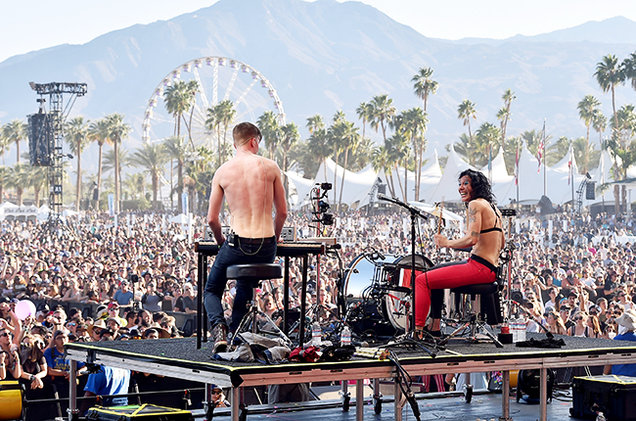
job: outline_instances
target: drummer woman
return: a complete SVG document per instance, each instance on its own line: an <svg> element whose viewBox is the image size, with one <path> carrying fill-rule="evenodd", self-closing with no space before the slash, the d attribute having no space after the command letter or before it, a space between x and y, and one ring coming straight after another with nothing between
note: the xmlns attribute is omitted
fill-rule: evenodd
<svg viewBox="0 0 636 421"><path fill-rule="evenodd" d="M495 205L490 184L485 176L480 172L468 169L462 172L459 177L459 194L467 209L467 231L463 237L451 240L440 234L434 235L434 243L439 247L449 247L455 249L464 249L472 247L472 253L467 261L441 265L417 276L416 280L415 325L416 333L421 336L421 331L425 328L430 309L431 324L426 328L434 336L440 336L440 322L443 297L443 289L475 284L490 283L495 281L500 252L505 242L501 214Z"/></svg>

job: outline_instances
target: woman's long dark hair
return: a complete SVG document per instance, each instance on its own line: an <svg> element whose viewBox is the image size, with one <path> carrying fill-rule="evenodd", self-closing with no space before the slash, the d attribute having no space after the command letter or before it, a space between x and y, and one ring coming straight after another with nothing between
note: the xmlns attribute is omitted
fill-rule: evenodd
<svg viewBox="0 0 636 421"><path fill-rule="evenodd" d="M495 197L491 190L491 186L486 176L481 172L469 169L468 169L461 172L458 179L460 179L465 176L467 176L471 179L472 195L471 200L478 198L482 198L493 204L495 203Z"/></svg>

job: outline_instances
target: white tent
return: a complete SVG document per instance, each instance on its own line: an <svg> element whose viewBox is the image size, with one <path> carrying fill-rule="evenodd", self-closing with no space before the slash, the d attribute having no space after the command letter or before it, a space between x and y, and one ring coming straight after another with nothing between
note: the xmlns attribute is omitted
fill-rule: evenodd
<svg viewBox="0 0 636 421"><path fill-rule="evenodd" d="M377 178L377 172L369 165L359 172L344 171L343 167L336 165L334 161L328 158L321 165L317 172L315 179L316 183L328 182L334 184L328 195L331 204L336 204L341 194L340 192L341 188L343 173L344 175L344 185L342 188L342 203L346 204L354 209L368 203L369 195Z"/></svg>
<svg viewBox="0 0 636 421"><path fill-rule="evenodd" d="M559 162L552 167L547 168L545 175L545 194L554 204L562 204L572 200L572 190L574 186L575 198L576 201L576 190L583 177L578 172L571 147L567 154ZM518 188L519 200L521 202L527 201L538 202L544 194L544 170L543 163L540 168L537 158L531 154L526 148L523 148L520 155L518 172L519 176ZM517 194L517 188L514 184L514 178L511 183L513 187L510 191L509 198L516 198ZM571 180L570 163L573 167L574 180Z"/></svg>
<svg viewBox="0 0 636 421"><path fill-rule="evenodd" d="M310 199L310 193L315 184L314 180L307 179L295 171L287 171L286 174L288 179L290 192L287 192L291 199L291 205L295 210L309 203Z"/></svg>
<svg viewBox="0 0 636 421"><path fill-rule="evenodd" d="M504 158L503 149L500 148L499 152L492 162L492 178L491 180L492 190L498 203L502 204L507 203L516 195L514 180L515 177L508 174ZM488 167L487 164L481 171L486 175L488 175Z"/></svg>
<svg viewBox="0 0 636 421"><path fill-rule="evenodd" d="M444 201L451 202L460 201L459 194L457 193L458 185L458 177L461 172L467 169L477 170L464 161L457 153L451 144L450 153L445 168L443 169L442 176L438 184L431 192L430 197L427 197L427 202L432 203Z"/></svg>

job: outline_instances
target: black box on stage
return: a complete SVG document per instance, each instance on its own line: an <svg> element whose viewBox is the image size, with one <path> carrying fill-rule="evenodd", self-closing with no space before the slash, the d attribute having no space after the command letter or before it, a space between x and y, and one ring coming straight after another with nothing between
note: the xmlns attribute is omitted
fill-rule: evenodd
<svg viewBox="0 0 636 421"><path fill-rule="evenodd" d="M596 413L591 409L595 405L604 414L607 420L616 421L636 421L636 377L613 375L602 375L600 376L574 377L572 386L573 406L570 410L571 416L578 418L596 419Z"/></svg>
<svg viewBox="0 0 636 421"><path fill-rule="evenodd" d="M90 408L85 419L95 421L133 421L137 420L150 421L192 421L193 417L191 411L183 410L155 405L149 404L144 404L140 405L134 405L105 407L97 406Z"/></svg>

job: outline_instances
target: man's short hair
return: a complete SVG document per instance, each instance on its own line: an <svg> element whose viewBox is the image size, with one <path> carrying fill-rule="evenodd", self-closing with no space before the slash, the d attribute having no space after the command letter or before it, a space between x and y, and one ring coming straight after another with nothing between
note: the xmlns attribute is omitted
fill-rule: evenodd
<svg viewBox="0 0 636 421"><path fill-rule="evenodd" d="M233 134L234 144L237 147L247 143L248 140L252 138L257 138L258 141L260 141L262 137L261 133L257 126L249 122L242 122L235 126L233 130Z"/></svg>

